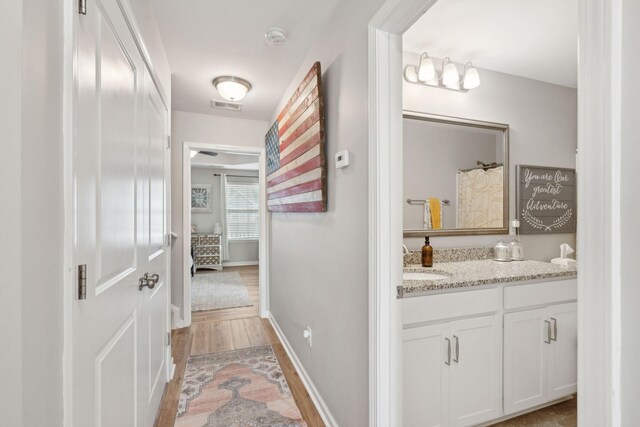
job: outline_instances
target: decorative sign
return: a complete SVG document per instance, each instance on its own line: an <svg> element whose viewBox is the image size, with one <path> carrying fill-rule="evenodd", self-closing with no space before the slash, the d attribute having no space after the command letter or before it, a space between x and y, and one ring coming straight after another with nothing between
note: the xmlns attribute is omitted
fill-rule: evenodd
<svg viewBox="0 0 640 427"><path fill-rule="evenodd" d="M517 165L516 169L517 178L516 213L520 223L519 233L524 234L571 233L576 232L576 182L575 169L542 167L538 166Z"/></svg>
<svg viewBox="0 0 640 427"><path fill-rule="evenodd" d="M327 196L325 152L324 109L322 94L320 62L316 62L296 90L265 137L267 170L267 195L269 211L290 212L325 212L327 208Z"/></svg>

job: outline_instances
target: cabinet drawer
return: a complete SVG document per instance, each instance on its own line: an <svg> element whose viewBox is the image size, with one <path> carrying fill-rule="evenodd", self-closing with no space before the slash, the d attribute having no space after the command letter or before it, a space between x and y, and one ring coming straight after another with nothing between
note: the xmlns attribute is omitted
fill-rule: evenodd
<svg viewBox="0 0 640 427"><path fill-rule="evenodd" d="M196 265L200 266L211 265L220 265L220 257L218 256L197 256L195 262L196 260Z"/></svg>
<svg viewBox="0 0 640 427"><path fill-rule="evenodd" d="M402 314L404 326L415 324L430 322L451 318L495 312L500 311L502 304L500 287L480 290L454 292L402 299Z"/></svg>
<svg viewBox="0 0 640 427"><path fill-rule="evenodd" d="M219 245L220 243L220 235L208 235L204 236L200 236L200 240L199 244L202 245Z"/></svg>
<svg viewBox="0 0 640 427"><path fill-rule="evenodd" d="M572 301L577 299L577 279L564 280L509 286L504 288L504 305L507 310L534 306L551 304L568 301Z"/></svg>
<svg viewBox="0 0 640 427"><path fill-rule="evenodd" d="M195 253L198 256L205 256L220 255L220 246L201 246L196 248Z"/></svg>

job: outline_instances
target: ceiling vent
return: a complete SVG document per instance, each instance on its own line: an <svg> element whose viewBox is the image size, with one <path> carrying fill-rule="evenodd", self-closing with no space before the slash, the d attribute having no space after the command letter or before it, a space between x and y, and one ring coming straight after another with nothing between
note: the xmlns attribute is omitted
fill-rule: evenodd
<svg viewBox="0 0 640 427"><path fill-rule="evenodd" d="M211 108L216 109L220 109L234 111L241 111L242 107L242 103L231 102L225 101L211 100Z"/></svg>

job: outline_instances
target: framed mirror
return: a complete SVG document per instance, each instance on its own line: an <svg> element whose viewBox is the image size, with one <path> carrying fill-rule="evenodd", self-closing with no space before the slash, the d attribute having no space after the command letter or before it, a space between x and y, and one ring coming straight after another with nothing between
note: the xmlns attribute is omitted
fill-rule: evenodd
<svg viewBox="0 0 640 427"><path fill-rule="evenodd" d="M403 215L404 237L497 234L508 234L509 204L509 125L406 111L403 115L403 176L404 180Z"/></svg>

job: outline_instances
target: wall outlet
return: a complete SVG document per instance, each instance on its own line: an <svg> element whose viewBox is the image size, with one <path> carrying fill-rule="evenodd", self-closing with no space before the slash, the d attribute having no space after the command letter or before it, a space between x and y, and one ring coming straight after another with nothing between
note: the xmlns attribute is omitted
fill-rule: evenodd
<svg viewBox="0 0 640 427"><path fill-rule="evenodd" d="M312 347L312 331L310 327L308 325L307 328L303 331L303 335L307 342L310 348Z"/></svg>

